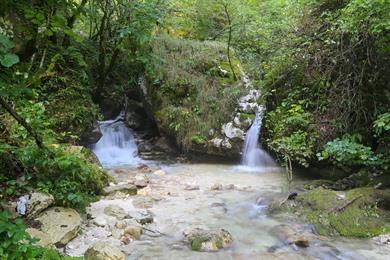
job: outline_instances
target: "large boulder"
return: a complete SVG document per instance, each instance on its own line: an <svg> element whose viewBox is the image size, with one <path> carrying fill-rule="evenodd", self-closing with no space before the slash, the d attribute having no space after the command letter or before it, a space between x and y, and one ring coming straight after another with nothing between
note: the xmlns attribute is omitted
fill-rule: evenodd
<svg viewBox="0 0 390 260"><path fill-rule="evenodd" d="M226 137L233 140L236 139L243 140L245 139L245 135L244 131L239 128L235 127L232 122L230 122L228 123L223 125L222 128L222 133L225 134Z"/></svg>
<svg viewBox="0 0 390 260"><path fill-rule="evenodd" d="M227 231L223 229L217 230L207 230L196 228L191 230L183 232L186 238L190 244L192 251L212 252L217 251L221 249L229 247L233 241L232 235Z"/></svg>
<svg viewBox="0 0 390 260"><path fill-rule="evenodd" d="M38 239L38 242L37 240L36 245L43 247L51 247L53 246L52 241L49 235L37 229L33 228L27 228L26 231L32 238Z"/></svg>
<svg viewBox="0 0 390 260"><path fill-rule="evenodd" d="M85 259L88 260L125 260L126 256L119 248L103 242L97 242L88 248L84 255Z"/></svg>
<svg viewBox="0 0 390 260"><path fill-rule="evenodd" d="M29 200L27 204L27 217L31 219L36 217L44 210L50 206L54 203L54 198L51 194L39 192L33 192L31 195Z"/></svg>
<svg viewBox="0 0 390 260"><path fill-rule="evenodd" d="M97 122L96 122L92 125L81 135L80 140L81 140L80 143L84 145L92 144L97 143L102 136L102 134L100 130L100 128Z"/></svg>
<svg viewBox="0 0 390 260"><path fill-rule="evenodd" d="M74 209L58 207L53 207L43 212L36 220L41 223L41 231L47 234L50 239L52 244L59 246L65 245L76 236L81 226L81 218L79 214Z"/></svg>

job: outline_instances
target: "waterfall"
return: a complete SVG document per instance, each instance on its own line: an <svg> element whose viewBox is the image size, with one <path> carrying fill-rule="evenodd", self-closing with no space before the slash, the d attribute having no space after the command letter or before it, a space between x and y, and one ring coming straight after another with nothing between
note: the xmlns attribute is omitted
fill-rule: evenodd
<svg viewBox="0 0 390 260"><path fill-rule="evenodd" d="M259 143L260 133L262 124L262 120L264 113L264 109L260 107L256 113L256 116L252 124L246 135L243 152L242 163L245 166L253 168L273 167L276 166L271 156L267 152L260 148Z"/></svg>
<svg viewBox="0 0 390 260"><path fill-rule="evenodd" d="M132 131L128 128L126 126L124 122L124 112L121 112L119 116L112 120L102 121L99 122L99 126L102 133L102 137L100 139L96 144L92 145L92 150L96 155L103 166L108 168L121 165L133 165L139 162L139 158L137 157L138 151Z"/></svg>

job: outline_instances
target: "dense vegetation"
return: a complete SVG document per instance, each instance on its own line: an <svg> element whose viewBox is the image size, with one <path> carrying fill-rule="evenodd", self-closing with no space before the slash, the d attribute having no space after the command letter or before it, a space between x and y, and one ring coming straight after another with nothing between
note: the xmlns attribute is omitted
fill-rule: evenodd
<svg viewBox="0 0 390 260"><path fill-rule="evenodd" d="M268 111L264 119L263 142L283 163L291 162L296 166L336 167L351 175L362 169L382 176L383 184L387 186L390 163L390 2L382 0L303 0L299 1L277 0L173 0L169 1L147 0L83 0L51 1L2 0L0 7L0 187L3 191L0 196L2 203L32 190L38 190L53 193L57 205L73 206L81 210L98 195L109 180L104 171L94 164L88 151L78 150L72 145L83 144L83 137L102 116L99 107L105 100L116 100L136 88L139 75L146 74L153 88L150 94L156 119L185 152L192 145L203 145L210 129L216 127L233 112L236 99L241 95L239 63L250 77L255 88L261 90L263 97L258 102L266 105ZM12 243L0 244L0 255L6 251L15 253L8 259L20 259L20 252L26 252L30 258L39 258L51 252L36 252L20 242L29 238L11 235L23 229L21 224L17 221L1 227L0 232L12 237ZM230 73L228 77L220 76L219 66ZM9 223L9 216L1 213L0 221Z"/></svg>

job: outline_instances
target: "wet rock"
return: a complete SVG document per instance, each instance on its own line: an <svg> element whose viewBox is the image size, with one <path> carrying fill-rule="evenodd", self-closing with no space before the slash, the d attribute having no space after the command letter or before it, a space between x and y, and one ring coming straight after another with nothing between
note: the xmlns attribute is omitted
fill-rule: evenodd
<svg viewBox="0 0 390 260"><path fill-rule="evenodd" d="M85 133L82 134L80 138L81 142L79 143L84 144L93 144L99 141L99 140L102 136L102 134L100 130L100 128L97 122L94 123L94 124L89 127L90 128L86 130Z"/></svg>
<svg viewBox="0 0 390 260"><path fill-rule="evenodd" d="M233 190L237 188L234 184L229 184L224 187L226 190Z"/></svg>
<svg viewBox="0 0 390 260"><path fill-rule="evenodd" d="M281 242L287 245L295 245L299 247L308 247L310 243L310 240L314 235L311 236L307 234L304 234L294 229L290 226L283 224L284 225L279 225L273 228L273 232L278 238Z"/></svg>
<svg viewBox="0 0 390 260"><path fill-rule="evenodd" d="M84 256L86 260L125 260L126 256L119 248L103 242L96 242L96 243L89 247L87 251L85 252Z"/></svg>
<svg viewBox="0 0 390 260"><path fill-rule="evenodd" d="M245 138L244 139L245 134L244 131L239 128L235 127L232 122L230 122L228 123L223 125L222 128L221 132L228 138L231 139L235 139L244 140Z"/></svg>
<svg viewBox="0 0 390 260"><path fill-rule="evenodd" d="M139 172L144 173L149 173L153 171L145 164L142 164L138 166L137 169Z"/></svg>
<svg viewBox="0 0 390 260"><path fill-rule="evenodd" d="M106 215L114 217L119 220L124 219L128 217L128 215L122 207L115 205L110 205L106 207L105 206L104 212Z"/></svg>
<svg viewBox="0 0 390 260"><path fill-rule="evenodd" d="M222 145L223 139L219 138L213 138L213 139L209 141L209 144L212 146L216 148L220 148Z"/></svg>
<svg viewBox="0 0 390 260"><path fill-rule="evenodd" d="M39 213L40 213L54 203L54 197L51 195L46 193L38 192L33 192L31 195L29 200L27 204L27 217L31 219L37 217Z"/></svg>
<svg viewBox="0 0 390 260"><path fill-rule="evenodd" d="M153 223L154 219L153 213L151 211L147 210L141 210L134 213L132 213L131 216L133 218L139 223L142 225Z"/></svg>
<svg viewBox="0 0 390 260"><path fill-rule="evenodd" d="M233 241L231 234L227 231L223 229L217 230L207 230L196 228L191 230L183 232L186 238L190 244L192 251L212 252L217 251L221 249L229 247Z"/></svg>
<svg viewBox="0 0 390 260"><path fill-rule="evenodd" d="M390 234L383 234L385 235L380 235L376 237L373 238L373 240L374 240L376 244L381 245L390 245Z"/></svg>
<svg viewBox="0 0 390 260"><path fill-rule="evenodd" d="M74 209L58 207L54 207L49 209L45 211L36 219L42 224L41 231L45 233L50 237L51 243L60 246L65 245L76 236L81 226L81 218L79 214Z"/></svg>
<svg viewBox="0 0 390 260"><path fill-rule="evenodd" d="M151 208L153 205L155 201L150 197L144 196L140 196L135 198L134 199L132 202L133 206L137 208L145 208L143 209Z"/></svg>
<svg viewBox="0 0 390 260"><path fill-rule="evenodd" d="M103 193L104 195L108 195L116 192L120 192L131 195L136 195L137 193L137 188L135 185L131 184L121 184L119 185L114 185L106 187L103 189Z"/></svg>
<svg viewBox="0 0 390 260"><path fill-rule="evenodd" d="M186 184L184 188L184 190L191 191L195 190L199 190L200 189L199 185L191 184Z"/></svg>
<svg viewBox="0 0 390 260"><path fill-rule="evenodd" d="M121 234L124 235L129 235L133 238L136 239L140 239L140 238L143 233L143 228L136 220L132 219L124 219L126 220L118 221L115 226L118 229L122 230Z"/></svg>
<svg viewBox="0 0 390 260"><path fill-rule="evenodd" d="M137 174L135 177L135 186L139 188L142 188L147 186L149 182L149 178L144 174Z"/></svg>
<svg viewBox="0 0 390 260"><path fill-rule="evenodd" d="M33 228L27 228L26 231L31 237L40 240L35 244L42 247L52 247L53 245L52 241L49 235L37 229Z"/></svg>
<svg viewBox="0 0 390 260"><path fill-rule="evenodd" d="M153 173L153 174L158 176L162 176L166 175L166 172L162 170L158 170Z"/></svg>
<svg viewBox="0 0 390 260"><path fill-rule="evenodd" d="M221 184L217 183L219 184L214 184L213 187L212 185L210 189L213 190L222 190L223 188L222 184Z"/></svg>

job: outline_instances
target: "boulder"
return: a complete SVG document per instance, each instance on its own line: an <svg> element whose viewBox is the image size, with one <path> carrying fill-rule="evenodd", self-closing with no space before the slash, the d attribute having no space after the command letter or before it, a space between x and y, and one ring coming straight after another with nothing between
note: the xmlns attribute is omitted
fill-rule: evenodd
<svg viewBox="0 0 390 260"><path fill-rule="evenodd" d="M299 247L309 247L310 243L310 240L313 240L315 235L313 234L309 234L305 232L301 232L295 229L288 225L283 224L277 226L273 228L273 232L278 238L282 243L289 245L295 245Z"/></svg>
<svg viewBox="0 0 390 260"><path fill-rule="evenodd" d="M238 128L233 125L233 122L229 122L229 123L223 125L222 128L222 133L224 133L227 138L232 139L237 139L244 140L245 138L244 139L245 134L244 131L239 128Z"/></svg>
<svg viewBox="0 0 390 260"><path fill-rule="evenodd" d="M112 193L119 192L119 191L126 194L132 195L136 195L137 193L137 188L135 185L131 184L122 184L118 185L114 185L106 187L103 190L104 195L108 195Z"/></svg>
<svg viewBox="0 0 390 260"><path fill-rule="evenodd" d="M139 188L142 188L147 186L149 182L149 178L144 174L137 174L135 177L135 186Z"/></svg>
<svg viewBox="0 0 390 260"><path fill-rule="evenodd" d="M132 219L126 219L119 221L115 224L115 228L121 230L120 233L122 236L127 234L128 235L135 239L140 239L140 238L143 233L143 228L136 220Z"/></svg>
<svg viewBox="0 0 390 260"><path fill-rule="evenodd" d="M190 244L192 251L213 252L218 251L218 250L229 247L233 241L232 235L227 231L223 229L217 230L207 230L196 228L183 233Z"/></svg>
<svg viewBox="0 0 390 260"><path fill-rule="evenodd" d="M153 207L153 205L155 201L153 198L146 196L139 196L135 198L134 199L132 202L133 206L137 208L141 208L145 209Z"/></svg>
<svg viewBox="0 0 390 260"><path fill-rule="evenodd" d="M81 218L79 214L74 209L58 207L53 207L43 212L36 220L42 224L41 231L45 233L50 237L51 243L60 246L66 245L69 241L76 237L79 230L81 226Z"/></svg>
<svg viewBox="0 0 390 260"><path fill-rule="evenodd" d="M50 194L39 192L33 192L31 195L29 200L27 204L27 217L31 219L36 217L44 210L50 206L54 203L54 197Z"/></svg>
<svg viewBox="0 0 390 260"><path fill-rule="evenodd" d="M96 122L88 128L80 137L80 144L85 145L87 145L97 143L102 136L102 134L100 130L100 128L97 122Z"/></svg>
<svg viewBox="0 0 390 260"><path fill-rule="evenodd" d="M104 208L104 213L109 216L115 217L116 219L121 220L127 218L129 216L122 207L115 205L110 205Z"/></svg>
<svg viewBox="0 0 390 260"><path fill-rule="evenodd" d="M42 247L51 247L53 246L52 241L49 235L37 229L33 228L27 228L26 231L31 237L40 240L35 244Z"/></svg>
<svg viewBox="0 0 390 260"><path fill-rule="evenodd" d="M87 260L125 260L126 256L120 249L104 242L97 242L88 248L83 257Z"/></svg>

